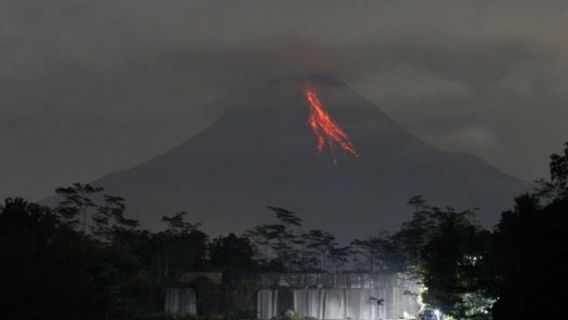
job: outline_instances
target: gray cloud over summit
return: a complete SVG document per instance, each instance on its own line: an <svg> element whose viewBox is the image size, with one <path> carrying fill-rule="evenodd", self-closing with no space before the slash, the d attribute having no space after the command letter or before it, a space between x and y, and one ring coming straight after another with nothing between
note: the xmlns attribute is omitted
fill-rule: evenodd
<svg viewBox="0 0 568 320"><path fill-rule="evenodd" d="M557 151L568 137L568 72L567 3L560 1L415 1L238 1L124 0L120 1L46 0L0 0L0 186L0 196L21 195L34 199L44 196L57 186L77 181L88 181L109 172L130 167L159 154L193 135L216 119L224 111L215 102L227 92L277 73L313 71L333 74L373 102L397 122L428 142L441 148L476 153L506 172L530 180L546 175L548 153Z"/></svg>

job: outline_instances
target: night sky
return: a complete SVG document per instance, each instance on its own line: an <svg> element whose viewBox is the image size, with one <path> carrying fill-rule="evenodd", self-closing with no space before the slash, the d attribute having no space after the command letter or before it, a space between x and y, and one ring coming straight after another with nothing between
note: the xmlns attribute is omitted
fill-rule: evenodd
<svg viewBox="0 0 568 320"><path fill-rule="evenodd" d="M448 150L466 151L479 155L501 170L526 180L547 176L548 154L557 151L568 137L568 37L568 3L561 1L438 1L434 2L374 1L228 1L82 0L0 0L0 198L18 195L36 200L49 194L56 187L77 181L86 182L110 172L131 167L166 151L200 131L222 114L223 107L210 107L228 92L244 84L258 82L274 74L316 72L332 74L372 101L398 123L432 145Z"/></svg>

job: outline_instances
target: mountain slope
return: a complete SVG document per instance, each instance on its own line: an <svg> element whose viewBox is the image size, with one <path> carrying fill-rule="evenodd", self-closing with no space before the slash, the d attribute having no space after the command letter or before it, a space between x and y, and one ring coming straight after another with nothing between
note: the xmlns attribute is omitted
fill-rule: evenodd
<svg viewBox="0 0 568 320"><path fill-rule="evenodd" d="M95 184L104 186L109 193L120 195L127 199L128 212L147 226L157 226L161 216L184 210L191 212L194 220L202 222L205 230L214 233L238 231L272 219L266 205L285 207L297 212L305 221L307 227L327 229L336 233L342 239L349 239L385 229L393 229L410 216L406 201L412 195L421 194L433 204L458 208L481 207L480 219L484 225L495 224L501 211L511 205L513 195L528 188L528 184L498 171L482 160L470 154L445 152L427 145L394 123L380 110L337 80L326 76L313 76L309 79L292 76L273 79L261 86L232 95L222 102L232 109L207 129L168 152L129 170L114 173L97 180ZM307 83L316 91L325 108L350 137L360 157L355 158L338 150L336 166L327 148L316 153L316 139L307 123L309 107L303 92Z"/></svg>

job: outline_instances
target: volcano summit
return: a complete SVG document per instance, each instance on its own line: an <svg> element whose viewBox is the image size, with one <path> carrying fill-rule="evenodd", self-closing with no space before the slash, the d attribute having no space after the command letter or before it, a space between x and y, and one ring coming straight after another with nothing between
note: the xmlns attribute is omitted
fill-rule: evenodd
<svg viewBox="0 0 568 320"><path fill-rule="evenodd" d="M125 197L129 215L140 220L146 226L157 225L161 217L182 210L190 212L193 220L202 222L205 231L215 234L239 231L271 220L268 204L293 210L304 219L306 227L324 229L334 233L344 240L396 227L411 215L406 203L410 196L421 194L433 205L452 206L459 209L481 207L479 218L483 225L495 224L501 211L511 206L514 195L529 188L529 184L499 171L474 155L441 151L426 144L393 122L379 109L334 78L322 75L307 77L292 76L275 78L257 87L229 96L219 103L231 109L207 129L171 150L132 169L110 174L93 183L105 187L107 192ZM315 114L314 103L321 105L325 115ZM326 114L330 123L311 123L316 120L325 122ZM311 90L313 102L306 90Z"/></svg>

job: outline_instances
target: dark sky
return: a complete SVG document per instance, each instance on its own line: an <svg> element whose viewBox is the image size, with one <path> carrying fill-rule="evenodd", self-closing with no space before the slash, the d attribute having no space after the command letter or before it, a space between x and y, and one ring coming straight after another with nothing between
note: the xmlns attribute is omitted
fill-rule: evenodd
<svg viewBox="0 0 568 320"><path fill-rule="evenodd" d="M0 197L19 195L35 200L50 193L55 187L77 181L86 182L112 171L128 168L167 150L203 129L224 111L211 105L228 91L245 83L262 79L270 74L308 71L334 74L372 101L397 122L431 144L444 149L466 151L479 155L503 171L531 181L547 175L548 154L559 150L568 136L568 36L568 4L564 1L415 1L292 1L84 0L0 0Z"/></svg>

